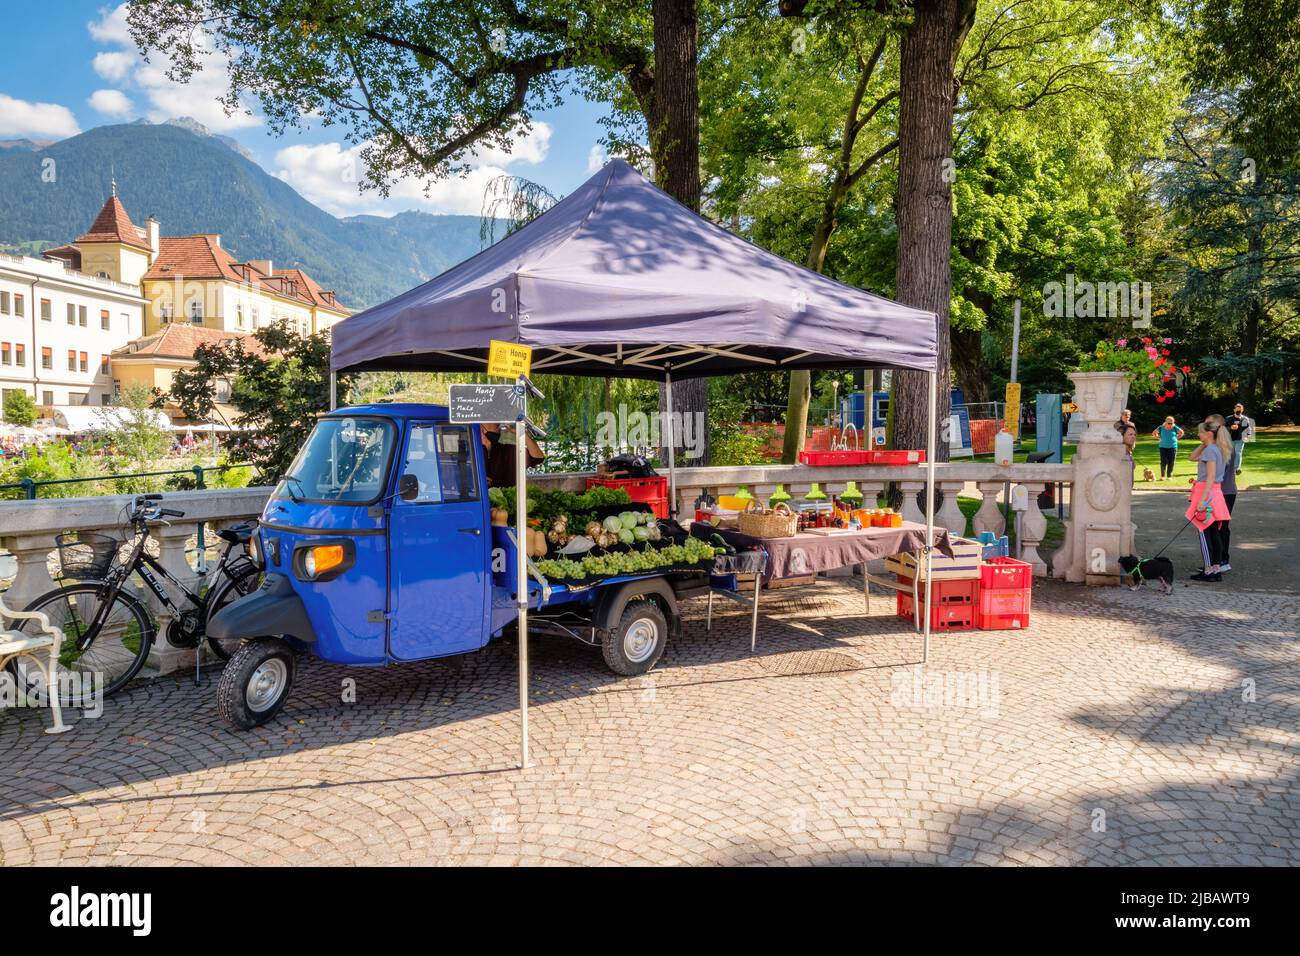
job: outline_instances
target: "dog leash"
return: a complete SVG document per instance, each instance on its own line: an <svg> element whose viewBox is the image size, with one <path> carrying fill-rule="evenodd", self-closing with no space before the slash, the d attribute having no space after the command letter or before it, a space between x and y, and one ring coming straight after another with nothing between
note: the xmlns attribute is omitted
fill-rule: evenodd
<svg viewBox="0 0 1300 956"><path fill-rule="evenodd" d="M1153 560L1160 557L1164 552L1181 534L1192 523L1192 519L1189 518L1187 521L1175 534L1159 552L1151 558L1145 560Z"/></svg>

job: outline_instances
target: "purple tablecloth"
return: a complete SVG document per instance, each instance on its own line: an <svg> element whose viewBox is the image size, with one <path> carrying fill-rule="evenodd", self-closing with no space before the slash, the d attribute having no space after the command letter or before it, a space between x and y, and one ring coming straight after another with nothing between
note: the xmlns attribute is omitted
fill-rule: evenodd
<svg viewBox="0 0 1300 956"><path fill-rule="evenodd" d="M691 525L691 534L706 540L715 532L739 552L735 555L719 555L714 561L714 573L756 572L762 564L761 554L766 553L767 558L763 581L831 570L897 554L923 551L925 544L925 525L906 521L898 528L866 528L844 534L820 535L804 532L789 538L767 539L750 536L733 529L716 528L697 522ZM947 529L935 526L935 547L949 558L953 554Z"/></svg>

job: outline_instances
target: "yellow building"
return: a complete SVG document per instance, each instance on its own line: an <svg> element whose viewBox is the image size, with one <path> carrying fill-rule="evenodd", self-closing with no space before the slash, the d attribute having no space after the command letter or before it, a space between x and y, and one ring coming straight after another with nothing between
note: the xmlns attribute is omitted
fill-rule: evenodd
<svg viewBox="0 0 1300 956"><path fill-rule="evenodd" d="M220 236L213 234L173 237L161 236L159 222L151 217L143 229L135 226L114 190L89 230L72 244L48 250L44 255L80 272L140 287L147 304L144 315L144 335L148 335L173 322L245 334L287 318L303 335L322 331L350 314L331 291L324 290L301 268L274 269L271 260L238 261L221 247Z"/></svg>

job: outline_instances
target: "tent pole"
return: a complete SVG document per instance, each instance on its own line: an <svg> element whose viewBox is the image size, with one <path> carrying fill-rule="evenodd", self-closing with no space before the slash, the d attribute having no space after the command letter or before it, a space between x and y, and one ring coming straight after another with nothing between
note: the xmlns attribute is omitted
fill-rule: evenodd
<svg viewBox="0 0 1300 956"><path fill-rule="evenodd" d="M669 491L668 510L670 518L675 518L677 513L677 507L675 473L675 443L671 371L665 370L665 388L667 419L666 442L668 459L669 479Z"/></svg>
<svg viewBox="0 0 1300 956"><path fill-rule="evenodd" d="M926 500L925 602L924 609L924 634L923 663L928 663L931 629L932 587L932 553L934 542L935 472L937 397L937 370L929 373Z"/></svg>
<svg viewBox="0 0 1300 956"><path fill-rule="evenodd" d="M329 374L329 409L332 411L338 407L337 398L337 375L332 369Z"/></svg>
<svg viewBox="0 0 1300 956"><path fill-rule="evenodd" d="M528 690L528 582L527 527L527 497L526 474L527 461L526 412L517 417L516 428L516 575L519 684L520 738L520 769L527 769L529 765ZM523 388L522 378L518 385Z"/></svg>

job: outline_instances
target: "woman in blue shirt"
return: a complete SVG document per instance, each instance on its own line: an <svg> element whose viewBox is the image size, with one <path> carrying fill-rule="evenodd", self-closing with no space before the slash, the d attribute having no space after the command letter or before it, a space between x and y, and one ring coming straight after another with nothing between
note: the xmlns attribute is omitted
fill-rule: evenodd
<svg viewBox="0 0 1300 956"><path fill-rule="evenodd" d="M1184 430L1177 426L1173 416L1167 416L1163 424L1155 429L1152 434L1159 442L1160 466L1160 480L1173 477L1174 467L1179 441L1184 435Z"/></svg>

